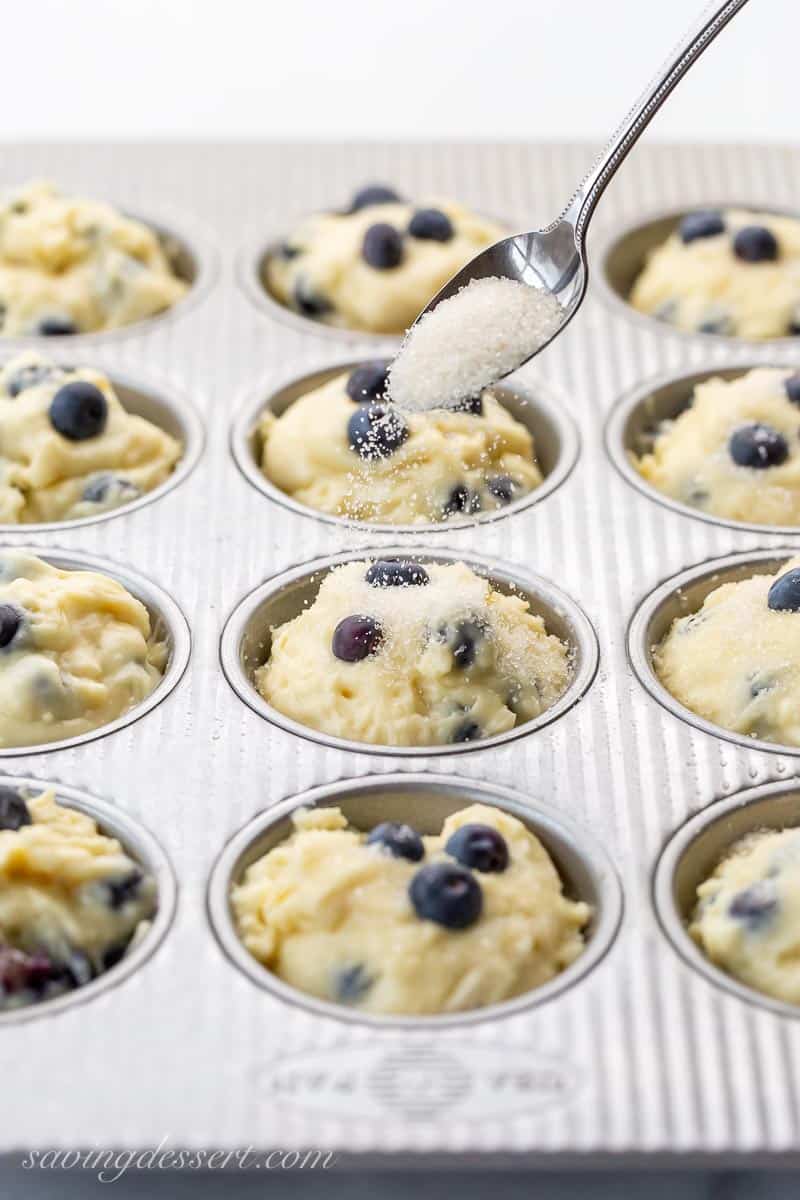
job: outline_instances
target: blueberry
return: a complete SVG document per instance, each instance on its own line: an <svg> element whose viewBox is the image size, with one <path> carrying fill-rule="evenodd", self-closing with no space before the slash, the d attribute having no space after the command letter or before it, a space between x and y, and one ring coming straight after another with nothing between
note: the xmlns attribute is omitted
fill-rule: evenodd
<svg viewBox="0 0 800 1200"><path fill-rule="evenodd" d="M10 377L6 384L6 391L10 397L15 398L23 391L35 386L47 379L52 372L52 367L48 364L33 363L22 367Z"/></svg>
<svg viewBox="0 0 800 1200"><path fill-rule="evenodd" d="M774 611L796 612L800 611L800 568L794 568L777 578L770 588L768 594L768 607Z"/></svg>
<svg viewBox="0 0 800 1200"><path fill-rule="evenodd" d="M74 321L68 316L55 314L42 318L37 324L35 332L43 336L69 336L78 333L78 328Z"/></svg>
<svg viewBox="0 0 800 1200"><path fill-rule="evenodd" d="M752 928L757 928L767 922L776 911L778 902L774 884L771 880L760 880L735 895L729 906L729 914L733 917L739 919Z"/></svg>
<svg viewBox="0 0 800 1200"><path fill-rule="evenodd" d="M303 252L301 247L295 246L289 243L285 242L280 245L278 252L279 256L284 260L289 261L297 257Z"/></svg>
<svg viewBox="0 0 800 1200"><path fill-rule="evenodd" d="M102 962L103 970L108 970L117 965L123 958L127 950L128 944L127 940L112 945L103 953Z"/></svg>
<svg viewBox="0 0 800 1200"><path fill-rule="evenodd" d="M333 990L335 998L342 1003L358 1004L370 989L374 981L365 968L364 964L360 963L343 969L336 973Z"/></svg>
<svg viewBox="0 0 800 1200"><path fill-rule="evenodd" d="M375 269L384 270L396 268L401 262L403 258L403 241L400 232L388 223L380 222L369 227L364 236L362 247L362 255L365 261Z"/></svg>
<svg viewBox="0 0 800 1200"><path fill-rule="evenodd" d="M465 620L456 626L454 637L451 648L456 667L460 669L467 669L474 664L477 652L477 646L483 637L483 629L474 621Z"/></svg>
<svg viewBox="0 0 800 1200"><path fill-rule="evenodd" d="M355 403L366 403L377 402L385 393L387 389L387 382L388 360L382 359L362 364L351 372L346 385L346 393Z"/></svg>
<svg viewBox="0 0 800 1200"><path fill-rule="evenodd" d="M81 987L90 982L94 975L94 970L88 956L81 951L72 949L67 960L62 964L59 973L59 981L71 988Z"/></svg>
<svg viewBox="0 0 800 1200"><path fill-rule="evenodd" d="M742 227L736 234L733 241L734 254L741 260L752 263L777 260L779 253L779 248L777 240L773 233L765 227L756 225Z"/></svg>
<svg viewBox="0 0 800 1200"><path fill-rule="evenodd" d="M384 587L405 586L424 586L430 582L429 575L422 565L414 561L405 559L381 559L372 563L368 569L365 576L366 582L374 586Z"/></svg>
<svg viewBox="0 0 800 1200"><path fill-rule="evenodd" d="M14 605L3 602L0 606L0 648L4 649L10 646L16 637L23 623L24 613Z"/></svg>
<svg viewBox="0 0 800 1200"><path fill-rule="evenodd" d="M481 914L483 899L481 887L470 872L462 867L447 863L439 862L424 865L414 876L409 887L409 897L418 916L451 929L464 929L476 922Z"/></svg>
<svg viewBox="0 0 800 1200"><path fill-rule="evenodd" d="M732 320L729 314L721 314L708 317L697 326L697 331L702 333L726 336L733 334L734 328Z"/></svg>
<svg viewBox="0 0 800 1200"><path fill-rule="evenodd" d="M368 845L378 845L393 856L416 862L420 861L424 856L424 846L421 836L408 824L393 822L382 822L371 831L366 840Z"/></svg>
<svg viewBox="0 0 800 1200"><path fill-rule="evenodd" d="M693 241L719 235L724 232L725 227L723 218L719 212L714 210L701 210L688 214L682 219L679 229L681 239L685 245Z"/></svg>
<svg viewBox="0 0 800 1200"><path fill-rule="evenodd" d="M77 381L63 385L56 393L50 405L49 414L51 423L57 432L71 441L80 441L89 439L99 435L105 427L108 414L108 407L106 399L101 390L87 381Z"/></svg>
<svg viewBox="0 0 800 1200"><path fill-rule="evenodd" d="M109 907L115 910L121 909L126 903L135 898L144 879L144 874L140 869L135 868L117 879L109 879L104 881Z"/></svg>
<svg viewBox="0 0 800 1200"><path fill-rule="evenodd" d="M785 391L790 402L800 406L800 371L796 371L784 381Z"/></svg>
<svg viewBox="0 0 800 1200"><path fill-rule="evenodd" d="M10 830L15 831L23 826L30 825L32 821L26 801L13 788L6 786L0 786L0 830Z"/></svg>
<svg viewBox="0 0 800 1200"><path fill-rule="evenodd" d="M486 873L500 873L505 871L509 864L509 853L505 839L492 826L476 823L463 825L451 835L444 847L446 853L457 859L463 866Z"/></svg>
<svg viewBox="0 0 800 1200"><path fill-rule="evenodd" d="M516 485L513 479L507 475L504 475L491 478L487 482L487 490L502 504L508 504L512 501L516 489Z"/></svg>
<svg viewBox="0 0 800 1200"><path fill-rule="evenodd" d="M374 460L391 456L409 437L409 429L402 415L394 408L381 404L361 405L349 418L347 429L349 447L366 460Z"/></svg>
<svg viewBox="0 0 800 1200"><path fill-rule="evenodd" d="M82 493L82 500L92 503L103 503L107 500L112 489L117 488L121 499L132 499L140 495L140 489L130 481L110 473L103 473L94 477L87 482Z"/></svg>
<svg viewBox="0 0 800 1200"><path fill-rule="evenodd" d="M396 191L386 185L375 184L363 187L355 193L349 211L353 213L369 206L401 202L401 198Z"/></svg>
<svg viewBox="0 0 800 1200"><path fill-rule="evenodd" d="M789 446L783 435L772 427L761 423L755 423L737 428L729 439L729 452L736 465L758 469L764 469L780 465L785 462L789 454Z"/></svg>
<svg viewBox="0 0 800 1200"><path fill-rule="evenodd" d="M446 517L457 513L472 514L480 510L481 506L480 496L476 493L471 491L465 483L457 483L452 489L443 506L443 512Z"/></svg>
<svg viewBox="0 0 800 1200"><path fill-rule="evenodd" d="M455 232L451 221L447 214L438 209L430 208L417 210L412 217L408 227L409 234L418 239L448 242L453 238Z"/></svg>
<svg viewBox="0 0 800 1200"><path fill-rule="evenodd" d="M345 618L336 626L332 639L332 651L335 657L342 661L351 663L358 662L377 652L383 640L383 628L375 618L365 615L353 615Z"/></svg>
<svg viewBox="0 0 800 1200"><path fill-rule="evenodd" d="M477 395L460 400L453 408L453 411L466 413L471 415L482 416L484 410L482 393Z"/></svg>
<svg viewBox="0 0 800 1200"><path fill-rule="evenodd" d="M48 956L41 952L30 954L10 946L0 945L0 998L3 994L8 995L25 990L41 991L54 974L54 964Z"/></svg>
<svg viewBox="0 0 800 1200"><path fill-rule="evenodd" d="M293 299L295 307L301 314L313 318L318 318L332 311L333 306L326 297L313 291L307 280L301 278L296 281L293 292Z"/></svg>
<svg viewBox="0 0 800 1200"><path fill-rule="evenodd" d="M453 744L460 744L480 740L481 736L481 730L479 725L473 721L463 721L455 730L451 739Z"/></svg>

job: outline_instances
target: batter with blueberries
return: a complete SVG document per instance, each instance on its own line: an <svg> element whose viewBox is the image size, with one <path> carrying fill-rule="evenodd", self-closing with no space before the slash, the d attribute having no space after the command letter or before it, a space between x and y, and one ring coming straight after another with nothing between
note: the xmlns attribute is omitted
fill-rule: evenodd
<svg viewBox="0 0 800 1200"><path fill-rule="evenodd" d="M149 421L125 411L106 375L87 367L63 367L34 352L26 352L14 358L0 370L0 523L21 523L67 521L99 514L125 505L166 481L181 454L181 443Z"/></svg>
<svg viewBox="0 0 800 1200"><path fill-rule="evenodd" d="M147 608L118 582L98 572L60 569L30 554L7 549L0 553L0 747L31 746L81 735L117 719L150 694L162 678L168 655L167 646L154 635Z"/></svg>
<svg viewBox="0 0 800 1200"><path fill-rule="evenodd" d="M800 557L784 563L773 576L755 573L751 578L720 585L711 592L698 612L675 620L662 642L653 651L653 662L658 677L671 694L694 713L727 730L765 741L800 746Z"/></svg>
<svg viewBox="0 0 800 1200"><path fill-rule="evenodd" d="M404 414L384 401L388 360L375 360L340 375L296 400L279 418L266 412L258 426L262 472L281 490L311 508L350 519L391 524L433 523L502 509L542 483L532 437L524 425L512 416L489 390L458 409Z"/></svg>
<svg viewBox="0 0 800 1200"><path fill-rule="evenodd" d="M440 835L422 837L408 825L384 822L367 834L351 828L338 807L295 812L293 834L250 866L231 896L236 925L246 949L278 977L303 992L371 1014L421 1015L464 1011L503 1001L547 983L575 960L584 949L584 931L592 914L588 905L565 898L557 870L537 837L520 821L497 808L476 804L447 817Z"/></svg>
<svg viewBox="0 0 800 1200"><path fill-rule="evenodd" d="M375 744L421 746L469 742L502 733L538 716L554 704L567 688L572 670L569 649L558 637L547 633L543 619L532 613L522 596L502 594L463 563L425 565L405 558L346 563L333 569L323 578L315 602L293 619L273 629L269 658L255 673L256 688L269 703L295 721L334 736Z"/></svg>
<svg viewBox="0 0 800 1200"><path fill-rule="evenodd" d="M37 181L5 192L0 199L0 335L64 336L119 328L166 311L184 296L188 286L175 273L156 233L139 221L123 216L108 204L60 193L52 183Z"/></svg>
<svg viewBox="0 0 800 1200"><path fill-rule="evenodd" d="M402 334L441 287L478 252L504 236L503 229L450 200L417 206L404 200L391 188L374 184L357 191L347 211L318 213L304 221L268 259L265 270L267 287L279 301L305 316L336 326L387 334Z"/></svg>
<svg viewBox="0 0 800 1200"><path fill-rule="evenodd" d="M701 511L734 520L771 525L800 525L800 372L777 368L757 368L729 381L714 377L696 386L689 406L673 420L664 421L657 430L649 451L634 461L641 475L660 492Z"/></svg>
<svg viewBox="0 0 800 1200"><path fill-rule="evenodd" d="M631 291L630 302L637 309L685 331L707 333L756 340L800 335L800 221L788 217L739 209L722 210L699 210L689 213L665 242L651 251Z"/></svg>
<svg viewBox="0 0 800 1200"><path fill-rule="evenodd" d="M744 984L764 994L791 1004L800 1003L800 829L791 828L783 830L761 830L742 838L697 890L697 901L689 932L711 961Z"/></svg>
<svg viewBox="0 0 800 1200"><path fill-rule="evenodd" d="M115 965L144 933L156 909L156 881L131 858L117 840L101 832L91 817L58 802L52 789L36 795L0 785L0 1010L14 1009L52 999L88 983Z"/></svg>

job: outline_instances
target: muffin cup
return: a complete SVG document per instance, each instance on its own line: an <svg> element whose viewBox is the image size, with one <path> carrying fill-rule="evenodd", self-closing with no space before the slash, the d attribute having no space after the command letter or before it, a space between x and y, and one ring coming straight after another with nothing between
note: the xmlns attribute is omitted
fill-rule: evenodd
<svg viewBox="0 0 800 1200"><path fill-rule="evenodd" d="M586 693L596 674L599 658L598 640L590 621L576 603L552 583L536 575L505 566L497 560L452 550L431 551L418 547L392 546L354 550L313 560L274 576L246 596L230 615L222 633L220 655L223 670L233 690L255 713L286 731L313 742L357 753L403 757L423 757L470 753L495 747L542 729L566 713ZM307 727L279 712L259 694L252 679L255 671L268 659L271 646L271 629L294 618L314 600L323 579L331 569L344 563L364 561L374 558L408 557L423 563L451 563L462 562L484 577L500 592L519 595L529 601L532 612L543 616L548 632L564 640L571 651L572 669L569 685L557 702L534 719L492 737L465 743L424 746L400 746L365 743L338 737Z"/></svg>
<svg viewBox="0 0 800 1200"><path fill-rule="evenodd" d="M281 417L295 401L339 375L360 365L359 361L349 360L292 379L266 396L267 386L258 388L234 422L231 434L231 447L234 459L245 478L262 494L295 513L342 527L392 534L441 532L491 523L533 506L554 492L569 476L578 458L580 442L576 424L567 412L562 399L550 387L538 382L534 385L499 386L492 389L512 416L523 424L533 436L538 463L544 477L541 485L512 503L496 511L439 522L415 524L396 524L361 521L321 512L292 498L264 475L259 465L260 453L259 420L267 411Z"/></svg>
<svg viewBox="0 0 800 1200"><path fill-rule="evenodd" d="M701 717L678 701L659 680L653 664L653 650L661 642L676 618L686 616L698 611L709 594L723 584L742 581L756 574L774 574L778 568L797 552L791 549L766 549L736 553L729 556L707 560L664 581L641 602L629 624L627 641L629 662L635 674L650 696L679 719L705 733L747 749L785 756L800 757L800 746L791 746L757 739L728 730Z"/></svg>
<svg viewBox="0 0 800 1200"><path fill-rule="evenodd" d="M749 834L763 830L779 830L800 825L800 783L796 780L784 780L746 790L711 805L692 818L678 830L667 844L658 862L654 878L654 903L663 931L680 957L709 981L750 1004L757 1004L777 1015L797 1019L800 1015L800 1007L768 996L742 983L713 963L688 933L688 924L695 905L697 887L711 875L717 865L737 841Z"/></svg>
<svg viewBox="0 0 800 1200"><path fill-rule="evenodd" d="M210 921L224 952L245 975L278 999L299 1006L319 1016L381 1028L440 1029L446 1026L462 1026L507 1016L545 1003L574 985L598 964L611 947L622 916L622 892L616 871L601 844L561 814L543 805L530 806L525 797L507 788L457 776L403 773L363 777L321 786L286 800L255 817L230 840L217 860L209 882L208 905ZM361 1014L345 1006L315 998L287 984L254 958L239 939L231 909L230 891L253 862L292 833L291 814L299 808L339 806L351 825L365 832L385 820L407 822L423 834L438 833L446 817L473 803L492 805L518 818L541 840L560 873L567 896L588 902L593 910L584 951L571 965L547 984L501 1003L458 1013L422 1017Z"/></svg>
<svg viewBox="0 0 800 1200"><path fill-rule="evenodd" d="M154 489L119 507L90 516L69 520L34 523L0 523L0 534L25 532L32 534L75 529L116 518L138 510L157 500L186 480L198 462L204 448L204 432L202 423L193 406L169 384L152 382L138 375L113 371L108 374L108 378L122 405L131 414L144 418L181 442L183 448L181 456L168 478Z"/></svg>
<svg viewBox="0 0 800 1200"><path fill-rule="evenodd" d="M87 815L95 821L102 832L117 838L129 855L155 879L157 890L157 910L144 935L116 964L87 984L49 1000L6 1011L0 1011L0 1028L46 1016L53 1016L91 999L123 982L142 966L158 948L171 924L176 907L177 885L168 857L154 836L140 824L111 803L98 799L86 792L60 783L15 775L2 775L0 779L0 786L28 789L36 795L49 788L54 789L58 801Z"/></svg>
<svg viewBox="0 0 800 1200"><path fill-rule="evenodd" d="M138 720L162 702L177 685L185 671L191 653L191 637L188 624L181 610L171 596L147 578L130 569L104 559L74 550L5 543L0 549L25 554L32 554L59 569L96 571L116 580L147 608L151 623L151 636L163 638L168 645L168 661L161 680L146 698L115 720L79 735L42 744L0 748L0 758L27 756L65 749L98 739L120 730Z"/></svg>
<svg viewBox="0 0 800 1200"><path fill-rule="evenodd" d="M649 330L696 341L706 347L713 342L765 346L797 345L796 335L769 339L746 339L738 336L680 329L634 308L628 298L634 283L643 268L648 252L661 244L675 231L683 217L701 206L696 204L657 212L606 232L601 238L597 253L599 293L612 308ZM704 202L701 207L712 209L745 209L800 220L800 214L793 210L760 203L728 200L721 202Z"/></svg>
<svg viewBox="0 0 800 1200"><path fill-rule="evenodd" d="M129 211L121 206L115 206L124 216L140 222L156 234L176 276L189 285L184 296L165 311L116 328L82 332L74 334L48 336L37 334L0 335L0 350L31 347L43 348L50 346L60 353L66 348L149 332L156 326L170 322L186 313L206 295L216 278L218 269L218 255L213 236L196 221L181 214L149 215Z"/></svg>
<svg viewBox="0 0 800 1200"><path fill-rule="evenodd" d="M652 448L655 432L662 421L676 418L688 408L694 387L714 378L731 381L760 366L789 370L788 364L749 361L745 363L729 363L688 373L679 370L662 374L636 386L622 396L610 412L605 431L606 449L613 464L626 481L644 495L676 513L712 524L744 531L792 536L800 535L800 526L773 526L730 519L692 507L661 492L642 476L631 460L631 455L641 456Z"/></svg>

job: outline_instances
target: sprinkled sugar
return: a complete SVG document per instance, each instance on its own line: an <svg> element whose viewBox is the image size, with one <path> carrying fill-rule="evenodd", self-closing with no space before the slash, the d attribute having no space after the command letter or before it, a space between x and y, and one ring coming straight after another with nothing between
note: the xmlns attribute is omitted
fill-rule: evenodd
<svg viewBox="0 0 800 1200"><path fill-rule="evenodd" d="M389 371L389 397L398 407L407 411L424 411L457 405L516 369L542 347L558 328L562 318L562 308L551 294L512 280L495 277L475 280L444 301L412 327Z"/></svg>

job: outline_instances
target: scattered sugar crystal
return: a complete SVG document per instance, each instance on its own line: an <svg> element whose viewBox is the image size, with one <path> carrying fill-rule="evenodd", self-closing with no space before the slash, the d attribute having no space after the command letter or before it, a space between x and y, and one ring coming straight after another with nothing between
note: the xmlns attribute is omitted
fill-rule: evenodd
<svg viewBox="0 0 800 1200"><path fill-rule="evenodd" d="M389 371L388 385L390 398L401 410L424 411L455 406L513 371L539 350L557 330L562 318L562 308L550 293L509 279L495 277L475 280L444 301L412 327Z"/></svg>

